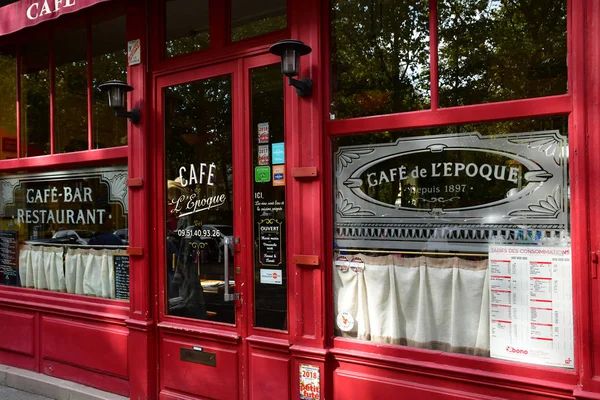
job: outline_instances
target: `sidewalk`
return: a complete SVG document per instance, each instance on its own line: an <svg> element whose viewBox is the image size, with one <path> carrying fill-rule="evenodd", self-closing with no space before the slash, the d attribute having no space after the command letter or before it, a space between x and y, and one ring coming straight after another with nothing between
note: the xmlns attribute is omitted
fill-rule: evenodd
<svg viewBox="0 0 600 400"><path fill-rule="evenodd" d="M76 383L60 379L31 371L3 365L0 365L0 400L127 400L127 398Z"/></svg>
<svg viewBox="0 0 600 400"><path fill-rule="evenodd" d="M0 399L5 400L50 400L49 398L40 396L25 392L14 389L4 386L0 386Z"/></svg>

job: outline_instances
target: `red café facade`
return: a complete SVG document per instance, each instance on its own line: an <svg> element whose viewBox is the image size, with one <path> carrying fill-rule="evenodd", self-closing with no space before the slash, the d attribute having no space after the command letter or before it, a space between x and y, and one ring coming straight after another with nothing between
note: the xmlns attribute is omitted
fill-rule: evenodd
<svg viewBox="0 0 600 400"><path fill-rule="evenodd" d="M453 0L263 0L251 2L240 0L3 0L0 9L0 363L85 384L134 399L343 399L422 398L599 399L598 258L598 165L600 98L600 5L594 0L471 1ZM121 106L113 81L128 93ZM109 106L104 88L114 95Z"/></svg>

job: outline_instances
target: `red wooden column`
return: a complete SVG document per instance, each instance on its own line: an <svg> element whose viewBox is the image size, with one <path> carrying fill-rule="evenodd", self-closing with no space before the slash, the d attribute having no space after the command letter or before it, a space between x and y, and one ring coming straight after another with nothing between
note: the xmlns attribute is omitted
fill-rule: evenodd
<svg viewBox="0 0 600 400"><path fill-rule="evenodd" d="M570 149L570 160L577 161L583 166L575 171L571 180L572 204L573 209L588 210L584 215L588 223L573 232L573 248L576 255L575 247L586 243L583 239L589 235L589 247L580 252L588 256L582 260L573 259L574 271L574 302L576 329L576 338L580 339L576 345L580 384L574 391L574 395L578 398L600 399L600 311L600 281L598 277L600 249L600 166L597 155L600 151L600 5L597 0L573 1L570 5L571 40L569 44L569 68L575 68L571 73L572 79L569 84L573 94L573 112L571 120L571 130L578 131L577 147ZM581 201L574 200L577 193Z"/></svg>
<svg viewBox="0 0 600 400"><path fill-rule="evenodd" d="M152 305L151 298L154 288L152 276L155 266L151 261L149 246L150 236L153 231L149 224L150 205L148 191L148 134L152 113L150 105L151 91L146 74L147 67L146 63L148 46L146 31L146 2L142 0L131 1L127 11L127 40L141 40L141 63L128 68L128 82L135 89L129 94L128 108L138 107L141 113L141 122L137 125L129 123L129 197L130 279L131 294L130 305L130 316L126 323L129 330L129 365L130 399L156 399L156 363L155 346L156 338L152 316Z"/></svg>
<svg viewBox="0 0 600 400"><path fill-rule="evenodd" d="M316 167L317 177L292 178L288 180L287 209L293 211L289 214L288 235L288 263L290 270L292 297L290 304L290 324L292 363L291 398L299 399L299 373L300 363L319 367L321 399L327 391L326 366L326 316L325 277L324 252L327 240L324 236L323 203L324 192L323 181L323 89L323 69L321 20L328 3L317 0L290 1L289 15L291 38L300 40L312 48L312 53L301 58L301 69L299 78L309 77L313 80L313 96L300 98L291 86L286 91L286 123L288 131L286 138L290 161L288 176L294 175L295 168Z"/></svg>

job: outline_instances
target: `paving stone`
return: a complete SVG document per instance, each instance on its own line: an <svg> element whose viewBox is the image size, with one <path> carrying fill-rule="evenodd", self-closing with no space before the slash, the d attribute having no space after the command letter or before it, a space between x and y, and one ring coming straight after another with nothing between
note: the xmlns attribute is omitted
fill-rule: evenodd
<svg viewBox="0 0 600 400"><path fill-rule="evenodd" d="M29 393L11 388L4 386L0 386L0 399L5 400L51 400L49 398Z"/></svg>

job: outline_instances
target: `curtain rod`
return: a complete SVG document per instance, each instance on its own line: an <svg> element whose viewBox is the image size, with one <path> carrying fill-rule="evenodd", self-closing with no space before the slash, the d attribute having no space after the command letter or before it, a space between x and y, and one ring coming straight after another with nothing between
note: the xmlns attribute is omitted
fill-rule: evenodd
<svg viewBox="0 0 600 400"><path fill-rule="evenodd" d="M375 253L392 254L420 255L429 255L452 256L456 256L483 257L487 257L489 253L462 253L458 252L454 253L446 252L415 251L391 251L383 250L361 249L336 249L336 251L345 252Z"/></svg>
<svg viewBox="0 0 600 400"><path fill-rule="evenodd" d="M104 248L113 249L126 249L129 247L126 245L90 245L74 244L56 243L42 242L24 241L25 244L30 245L36 246L59 247L66 247L85 248L89 248L94 249L98 248L100 249Z"/></svg>

